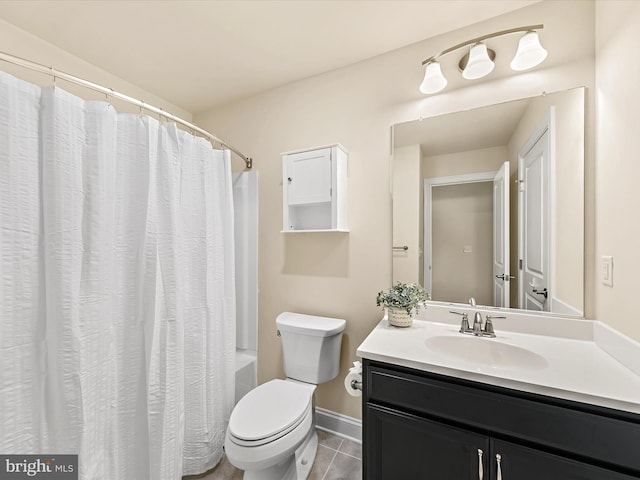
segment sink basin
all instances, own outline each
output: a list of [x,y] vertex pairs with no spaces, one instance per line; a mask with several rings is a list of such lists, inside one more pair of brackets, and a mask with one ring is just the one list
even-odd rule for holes
[[499,340],[479,337],[461,336],[436,336],[428,338],[425,342],[426,347],[436,353],[474,364],[506,370],[515,370],[520,369],[537,370],[545,368],[548,364],[544,358],[536,353],[524,348],[500,342]]

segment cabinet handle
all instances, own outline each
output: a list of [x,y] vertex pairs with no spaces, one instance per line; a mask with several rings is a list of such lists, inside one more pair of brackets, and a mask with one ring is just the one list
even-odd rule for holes
[[477,450],[478,454],[478,480],[483,480],[484,469],[483,466],[483,451],[480,449]]
[[500,454],[496,454],[497,470],[497,476],[496,480],[503,480],[502,476],[501,465],[501,456]]

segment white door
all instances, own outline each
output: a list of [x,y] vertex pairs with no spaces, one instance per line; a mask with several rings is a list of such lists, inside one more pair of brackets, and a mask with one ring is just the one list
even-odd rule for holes
[[519,307],[530,310],[549,311],[551,294],[550,281],[550,219],[549,188],[550,176],[549,135],[548,128],[544,128],[543,132],[535,135],[521,152],[519,160],[519,203],[520,207],[519,226],[519,278]]
[[509,240],[509,163],[507,160],[502,166],[495,176],[493,182],[493,284],[494,306],[505,307],[510,307],[510,275]]

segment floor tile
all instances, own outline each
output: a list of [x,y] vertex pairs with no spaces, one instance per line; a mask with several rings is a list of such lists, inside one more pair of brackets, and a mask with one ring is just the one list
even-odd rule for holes
[[335,450],[329,448],[322,445],[319,445],[311,472],[308,480],[321,480],[323,479],[333,460],[337,453]]
[[339,449],[340,452],[360,459],[362,458],[362,445],[354,441],[349,440],[345,439],[342,443]]
[[335,450],[338,450],[343,440],[341,437],[335,435],[319,429],[317,429],[318,439],[319,444]]
[[326,480],[362,480],[362,464],[361,460],[355,458],[338,452],[324,478]]

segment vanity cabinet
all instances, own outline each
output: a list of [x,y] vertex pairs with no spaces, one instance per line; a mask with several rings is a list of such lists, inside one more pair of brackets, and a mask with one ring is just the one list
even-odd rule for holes
[[628,480],[640,478],[640,415],[434,374],[364,359],[363,368],[363,471],[365,480],[425,479],[444,480],[490,479],[496,480]]
[[282,154],[283,190],[283,232],[343,231],[347,231],[346,207],[347,189],[346,173],[347,165],[347,153],[341,145],[337,144],[303,151],[290,152]]

